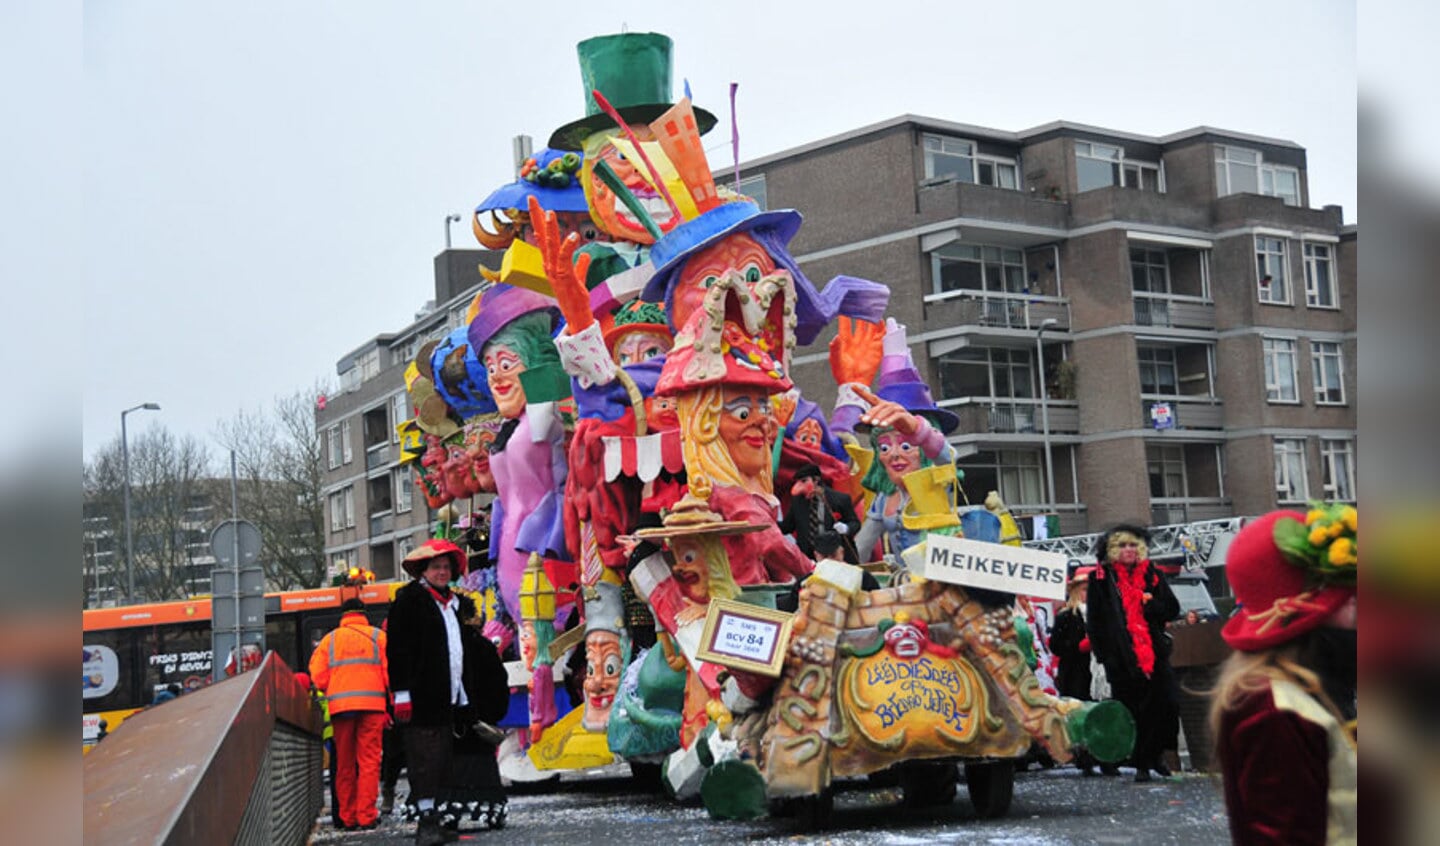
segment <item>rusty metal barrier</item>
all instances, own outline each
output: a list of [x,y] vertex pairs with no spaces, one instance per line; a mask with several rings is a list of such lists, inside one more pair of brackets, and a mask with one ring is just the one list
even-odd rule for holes
[[84,758],[84,837],[88,844],[302,844],[307,841],[323,801],[321,722],[319,713],[280,656],[271,651],[258,669],[134,714]]

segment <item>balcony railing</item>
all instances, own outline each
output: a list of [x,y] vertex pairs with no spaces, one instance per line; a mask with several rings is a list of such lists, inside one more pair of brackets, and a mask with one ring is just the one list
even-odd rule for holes
[[1215,307],[1213,302],[1196,298],[1159,295],[1137,292],[1133,295],[1136,325],[1172,328],[1205,329],[1212,330],[1216,328]]
[[[969,290],[957,290],[925,296],[925,303],[944,308],[943,322],[953,324],[968,324],[991,327],[1034,331],[1047,319],[1055,319],[1054,331],[1068,331],[1070,327],[1069,303],[1067,298]],[[931,317],[942,317],[938,313]]]
[[385,467],[391,463],[391,445],[388,441],[380,443],[368,448],[366,454],[366,466],[367,472]]
[[[1008,434],[1043,434],[1044,420],[1039,399],[992,399],[981,397],[969,397],[956,400],[942,401],[939,405],[957,414],[960,418],[959,434],[991,433]],[[1074,434],[1079,432],[1079,417],[1078,404],[1072,400],[1048,400],[1048,417],[1049,429],[1052,434]]]
[[373,538],[382,535],[387,534],[393,530],[394,520],[394,516],[392,512],[387,510],[386,512],[371,515],[369,522],[369,535]]
[[1199,521],[1220,520],[1235,516],[1230,498],[1218,497],[1183,497],[1181,498],[1151,498],[1152,515],[1151,524],[1155,526],[1190,523]]
[[[1218,398],[1150,395],[1142,395],[1142,416],[1141,425],[1146,428],[1201,429],[1224,429],[1224,410],[1222,401]],[[1156,404],[1164,404],[1169,406],[1172,425],[1168,427],[1157,426],[1155,416],[1151,411]],[[1052,411],[1052,430],[1054,425]]]

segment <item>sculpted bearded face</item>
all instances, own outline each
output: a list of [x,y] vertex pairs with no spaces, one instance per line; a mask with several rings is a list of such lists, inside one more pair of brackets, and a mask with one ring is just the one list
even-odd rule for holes
[[890,480],[897,488],[901,488],[904,475],[919,469],[921,465],[921,452],[918,446],[910,441],[907,437],[894,430],[889,430],[881,433],[877,438],[877,449],[876,460],[880,461]]
[[673,538],[669,544],[675,560],[670,573],[676,581],[682,596],[694,603],[701,604],[708,603],[710,599],[709,578],[706,562],[701,544],[696,540],[689,538]]
[[603,730],[608,722],[610,710],[618,691],[623,670],[620,638],[615,632],[597,630],[587,634],[585,647],[587,664],[587,671],[584,683],[585,700],[582,721],[586,728],[592,731]]
[[718,429],[720,439],[727,445],[737,469],[742,475],[753,478],[760,477],[771,463],[771,449],[776,429],[771,406],[766,394],[757,389],[725,389],[722,393],[722,407]]
[[488,383],[499,412],[507,419],[517,418],[524,409],[526,401],[523,387],[520,381],[520,374],[526,371],[526,366],[518,353],[505,344],[493,343],[486,345],[482,361],[486,369]]

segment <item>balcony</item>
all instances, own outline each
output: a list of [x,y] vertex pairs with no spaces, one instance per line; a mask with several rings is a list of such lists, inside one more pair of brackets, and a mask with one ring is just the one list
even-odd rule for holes
[[366,468],[367,472],[388,468],[392,460],[391,444],[387,441],[367,448],[366,455]]
[[1067,224],[1067,207],[1065,203],[1038,198],[1022,191],[952,180],[920,185],[918,192],[918,202],[921,219],[927,223],[963,218],[990,223],[1008,231],[1008,236],[1020,243],[1039,243],[1053,238],[1055,232],[1063,231]]
[[1067,298],[968,290],[957,290],[925,296],[927,324],[935,326],[975,326],[1033,331],[1049,318],[1057,321],[1050,331],[1068,331],[1070,327],[1069,302]]
[[[993,399],[982,397],[970,397],[956,400],[943,401],[938,404],[958,415],[961,420],[958,434],[1043,434],[1043,419],[1039,399]],[[1079,430],[1078,402],[1067,400],[1049,400],[1048,405],[1049,430],[1051,434],[1077,434]]]
[[1189,497],[1185,498],[1151,498],[1151,526],[1157,526],[1223,519],[1235,516],[1231,500],[1227,497]]
[[373,538],[387,534],[394,530],[394,516],[392,512],[388,510],[383,512],[371,515],[369,519],[369,537]]
[[1213,301],[1197,298],[1135,292],[1134,297],[1135,324],[1142,326],[1210,330],[1216,329],[1215,307]]
[[[1172,396],[1142,395],[1142,415],[1141,426],[1145,428],[1169,428],[1179,430],[1219,430],[1224,428],[1224,414],[1223,403],[1219,398]],[[1173,425],[1166,427],[1156,426],[1156,416],[1152,409],[1157,404],[1169,405],[1170,419]]]
[[1076,227],[1107,221],[1122,221],[1192,229],[1206,229],[1210,227],[1209,210],[1206,206],[1182,200],[1169,194],[1115,186],[1111,186],[1078,193],[1071,197],[1069,203],[1070,213],[1069,226]]

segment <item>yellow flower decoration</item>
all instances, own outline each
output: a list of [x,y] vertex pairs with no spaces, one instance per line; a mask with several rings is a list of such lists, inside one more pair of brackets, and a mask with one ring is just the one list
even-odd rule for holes
[[1350,538],[1342,537],[1335,540],[1329,547],[1329,559],[1331,564],[1339,566],[1352,566],[1356,564],[1358,559],[1356,545]]
[[1310,544],[1317,547],[1323,546],[1328,538],[1328,532],[1324,526],[1316,526],[1308,533],[1308,539]]
[[1311,526],[1316,522],[1325,518],[1327,513],[1320,509],[1311,509],[1307,514],[1305,520],[1305,526]]
[[1342,511],[1341,520],[1350,533],[1358,533],[1358,510],[1352,506],[1346,506]]

